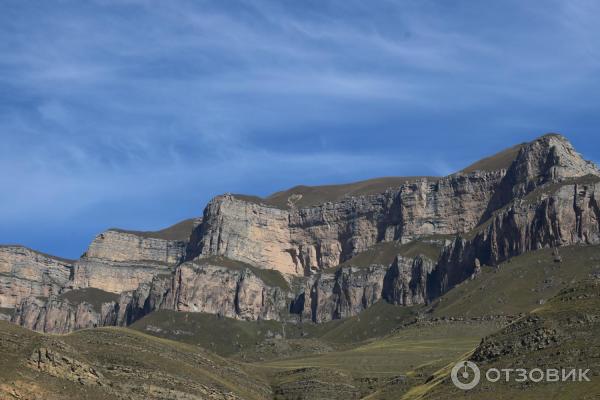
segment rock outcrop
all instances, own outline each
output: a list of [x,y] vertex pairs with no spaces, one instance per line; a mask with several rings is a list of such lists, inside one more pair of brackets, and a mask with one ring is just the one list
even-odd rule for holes
[[401,305],[423,304],[427,301],[426,281],[434,262],[421,255],[411,258],[397,257],[391,266],[375,265],[368,267],[343,267],[332,273],[321,273],[308,277],[297,277],[296,282],[302,289],[294,295],[288,287],[271,286],[267,284],[249,268],[233,268],[217,265],[189,262],[179,265],[171,276],[158,275],[150,282],[141,283],[136,290],[122,293],[119,299],[94,305],[85,301],[77,303],[53,295],[49,299],[35,298],[25,298],[16,309],[12,321],[33,330],[52,333],[64,333],[83,328],[111,325],[129,325],[147,314],[160,309],[184,312],[201,312],[242,320],[283,320],[288,318],[288,313],[319,323],[354,316],[382,299]]
[[53,294],[59,294],[62,290],[70,285],[70,278],[72,274],[72,262],[70,261],[46,255],[21,246],[0,246],[0,308],[13,308],[25,298],[32,296],[46,297]]
[[165,264],[176,264],[184,258],[187,241],[159,239],[161,238],[148,237],[138,234],[115,230],[107,230],[99,235],[93,240],[83,258],[94,260],[100,260],[121,263],[134,262],[136,263],[145,262]]
[[407,306],[426,303],[429,299],[427,288],[429,277],[435,266],[435,262],[426,257],[420,255],[413,258],[409,258],[397,256],[386,274],[383,292],[383,296],[389,303],[399,305],[405,305]]
[[156,263],[128,263],[104,261],[105,260],[83,258],[74,263],[73,269],[73,277],[72,286],[75,288],[97,288],[106,291],[116,293],[121,293],[125,291],[135,290],[139,285],[145,282],[150,282],[155,276],[163,274],[169,274],[173,271],[173,266]]
[[488,205],[486,212],[482,216],[482,222],[488,219],[494,211],[500,209],[516,199],[523,198],[528,194],[544,184],[560,182],[570,178],[577,178],[589,175],[599,176],[598,168],[594,163],[585,160],[575,150],[570,142],[563,136],[556,134],[548,134],[522,146],[516,158],[510,166]]
[[286,274],[305,275],[335,266],[379,242],[386,241],[397,241],[406,242],[421,236],[437,234],[450,234],[469,231],[476,226],[505,171],[477,172],[460,174],[438,179],[423,178],[386,191],[380,194],[350,197],[336,203],[329,203],[301,209],[282,209],[229,195],[220,196],[212,200],[206,208],[195,248],[194,255],[207,256],[218,255],[249,263],[261,268],[276,269]]
[[117,323],[114,312],[116,305],[115,303],[108,303],[102,306],[102,310],[96,310],[91,304],[84,302],[77,304],[72,304],[67,300],[58,298],[54,295],[47,299],[38,299],[31,297],[23,300],[20,305],[16,308],[12,321],[14,323],[35,331],[60,334],[71,332],[75,330],[95,327],[107,325],[116,325]]
[[172,271],[174,266],[184,259],[187,242],[179,240],[170,240],[148,236],[141,232],[137,233],[109,230],[98,235],[93,241],[84,255],[74,264],[73,273],[73,287],[78,288],[92,287],[115,293],[119,293],[136,289],[141,283],[152,281],[153,277],[162,274],[168,274]]
[[483,225],[468,237],[457,237],[451,245],[445,248],[431,282],[430,292],[433,297],[439,296],[475,272],[475,259],[486,265],[497,265],[510,258],[533,250],[579,244],[600,244],[600,178],[593,176],[587,176],[553,184],[530,193],[527,198],[515,200],[506,207],[498,211]]
[[[475,164],[481,167],[441,178],[409,178],[393,187],[377,186],[377,190],[343,192],[349,185],[310,189],[315,202],[304,199],[299,191],[277,193],[277,201],[229,194],[216,197],[205,208],[202,220],[189,220],[160,232],[136,232],[111,229],[97,236],[80,260],[73,262],[53,258],[19,247],[0,247],[0,308],[17,308],[12,320],[32,329],[59,333],[90,326],[129,324],[150,312],[160,309],[210,313],[243,320],[298,318],[321,322],[353,316],[381,300],[400,305],[423,304],[441,295],[460,282],[477,276],[482,265],[496,265],[511,257],[536,249],[577,244],[600,244],[600,173],[594,164],[583,160],[563,136],[551,134],[503,152],[503,163],[491,158]],[[441,234],[446,245],[437,261],[422,254],[398,255],[391,265],[352,266],[352,257],[382,242],[406,243]],[[70,291],[95,287],[121,296],[95,308],[85,301],[71,302],[59,296]],[[263,270],[278,270],[295,289],[271,283]],[[218,257],[233,261],[227,265],[213,262]],[[511,154],[511,163],[505,162],[506,154]]]
[[236,269],[216,265],[188,262],[177,267],[174,273],[170,278],[156,277],[150,285],[143,285],[131,295],[134,304],[127,313],[135,315],[140,315],[156,309],[167,309],[176,311],[209,313],[237,319],[250,320],[265,319],[263,320],[281,319],[282,312],[286,311],[289,293],[286,289],[267,285],[264,281],[248,268]]
[[28,366],[34,369],[45,373],[54,377],[76,382],[81,385],[105,385],[106,383],[102,374],[90,365],[86,363],[67,356],[47,347],[40,347],[34,351],[28,361]]
[[350,267],[342,267],[334,273],[323,273],[307,278],[304,287],[292,304],[291,309],[305,318],[317,322],[323,322],[357,315],[362,311],[381,299],[384,278],[387,267],[374,265],[366,268]]
[[303,288],[296,295],[290,307],[290,313],[301,315],[303,319],[307,319],[318,323],[355,316],[375,303],[383,299],[392,304],[407,306],[418,304],[425,304],[428,300],[427,286],[430,275],[435,265],[434,261],[422,255],[418,255],[414,257],[405,257],[398,255],[390,266],[376,265],[365,267],[345,266],[332,273],[320,273],[304,279]]

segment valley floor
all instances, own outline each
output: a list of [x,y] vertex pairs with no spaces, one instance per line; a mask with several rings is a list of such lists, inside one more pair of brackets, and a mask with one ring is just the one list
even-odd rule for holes
[[[434,303],[426,306],[402,307],[379,302],[356,317],[319,324],[294,324],[271,321],[244,322],[205,314],[162,311],[152,313],[128,328],[102,328],[82,330],[66,335],[43,335],[0,321],[0,399],[394,399],[448,399],[452,398],[495,399],[545,399],[597,398],[600,393],[598,378],[600,371],[600,246],[561,248],[562,263],[554,262],[551,251],[544,250],[528,253],[498,267],[483,267],[479,276],[456,287]],[[467,393],[456,389],[449,380],[450,367],[461,359],[470,359],[485,367],[585,367],[591,369],[591,382],[563,384],[484,383]]]

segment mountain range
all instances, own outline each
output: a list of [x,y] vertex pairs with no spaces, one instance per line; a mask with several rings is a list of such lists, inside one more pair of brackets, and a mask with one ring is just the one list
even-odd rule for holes
[[[347,184],[323,186],[298,186],[263,198],[229,193],[212,198],[201,215],[152,233],[113,228],[97,235],[79,260],[63,259],[17,245],[0,245],[0,321],[0,398],[81,398],[221,399],[449,398],[466,395],[450,385],[447,366],[464,358],[490,365],[527,364],[535,359],[549,365],[578,361],[592,367],[600,365],[600,352],[596,337],[600,290],[600,169],[584,159],[563,135],[547,134],[532,141],[516,145],[445,177],[388,177]],[[505,384],[495,387],[481,386],[468,393],[469,398],[487,398],[491,390],[497,398],[548,398],[554,387]],[[593,379],[589,384],[564,386],[562,395],[584,397],[600,389]]]

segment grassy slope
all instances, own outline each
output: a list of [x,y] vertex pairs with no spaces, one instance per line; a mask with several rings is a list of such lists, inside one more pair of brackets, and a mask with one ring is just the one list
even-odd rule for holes
[[[396,398],[413,386],[424,382],[429,375],[444,365],[460,356],[478,344],[482,337],[500,328],[498,322],[487,322],[459,322],[432,324],[417,324],[406,327],[391,335],[346,349],[309,356],[274,360],[255,364],[257,369],[261,369],[271,377],[275,394],[283,394],[278,398],[295,399],[356,399],[376,393],[379,398]],[[343,388],[338,388],[338,393],[331,393],[326,390],[330,384],[344,382]]]
[[220,256],[211,256],[204,258],[198,258],[194,260],[194,263],[202,265],[206,264],[207,265],[219,266],[235,270],[241,270],[248,269],[250,270],[268,285],[274,287],[279,287],[286,290],[289,290],[289,285],[288,283],[280,272],[276,270],[258,268],[249,264],[239,261]]
[[[397,187],[406,183],[411,183],[424,178],[435,180],[440,178],[421,176],[413,177],[385,177],[350,183],[337,185],[308,186],[300,185],[287,190],[277,192],[265,198],[255,196],[236,194],[235,197],[251,202],[264,204],[279,208],[288,208],[290,200],[299,208],[312,206],[329,202],[341,201],[344,197],[366,195],[382,193],[387,189]],[[508,168],[524,144],[519,144],[476,162],[459,172],[464,173],[469,173],[476,170],[491,171]]]
[[[279,335],[287,340],[296,340],[294,354],[306,354],[326,348],[330,349],[351,346],[356,343],[387,335],[402,325],[415,321],[415,309],[406,307],[397,307],[386,303],[380,302],[355,317],[318,324],[308,322],[297,324],[286,324],[276,321],[242,321],[199,313],[185,313],[162,310],[150,314],[133,324],[131,328],[161,337],[201,346],[224,356],[229,356],[239,353],[239,357],[250,359],[280,357],[285,354],[267,351],[263,346],[265,341]],[[306,347],[301,344],[304,340],[310,341]],[[283,349],[284,353],[290,353],[290,349]]]
[[402,244],[398,242],[384,242],[376,244],[368,250],[360,253],[341,264],[343,265],[362,266],[369,266],[375,264],[384,265],[388,265],[392,263],[397,254],[407,257],[414,257],[418,255],[423,255],[435,261],[438,259],[442,248],[441,244],[442,236],[435,236],[418,239],[408,243]]
[[292,195],[295,199],[294,202],[295,206],[299,208],[312,206],[329,202],[334,202],[339,201],[346,197],[384,193],[387,189],[401,186],[402,184],[414,182],[425,178],[435,180],[439,178],[433,177],[418,176],[416,177],[385,177],[350,183],[337,185],[309,186],[300,185],[293,188],[275,193],[265,198],[238,194],[234,195],[237,198],[252,202],[264,204],[279,208],[288,208],[288,200]]
[[474,317],[490,315],[513,315],[530,311],[546,300],[555,295],[563,288],[570,283],[584,278],[594,271],[600,272],[600,246],[572,246],[560,249],[563,263],[554,263],[551,249],[544,249],[524,254],[500,265],[498,270],[492,267],[482,267],[482,273],[477,279],[464,282],[447,293],[439,300],[433,303],[433,315],[438,317],[445,316],[459,316]]
[[480,341],[481,337],[497,329],[498,325],[492,322],[457,323],[421,324],[411,325],[383,338],[366,343],[350,349],[312,356],[269,361],[259,364],[267,367],[277,369],[294,369],[310,367],[324,367],[344,371],[356,377],[369,376],[378,376],[391,377],[408,373],[423,364],[434,363],[446,363],[474,347]]
[[[9,394],[26,398],[62,399],[66,398],[107,399],[121,398],[134,399],[183,398],[190,399],[223,398],[223,393],[229,393],[233,398],[248,399],[271,398],[270,389],[261,379],[250,376],[241,364],[226,360],[193,346],[157,338],[127,329],[107,328],[80,331],[66,336],[42,335],[0,321],[0,398],[8,398]],[[76,380],[77,372],[67,369],[61,373],[39,371],[34,363],[28,363],[31,353],[40,347],[47,348],[58,353],[57,363],[63,362],[63,357],[71,358],[98,371],[102,378],[102,384],[82,384]]]
[[133,324],[131,328],[157,336],[203,347],[224,356],[229,356],[263,341],[268,337],[282,332],[282,324],[276,321],[241,321],[209,314],[197,313],[177,312],[166,310],[159,310],[148,315]]
[[112,228],[109,230],[137,235],[146,238],[154,238],[167,240],[188,241],[194,227],[197,222],[197,219],[186,219],[164,229],[157,231],[143,231],[127,230],[116,228]]
[[508,169],[508,168],[517,156],[520,150],[523,146],[523,144],[519,144],[502,151],[489,157],[484,158],[472,164],[460,171],[463,173],[468,173],[477,170],[490,171],[504,169]]
[[58,298],[65,299],[74,304],[78,304],[85,301],[91,304],[96,311],[101,311],[102,304],[106,302],[114,302],[118,301],[120,296],[119,294],[107,292],[96,288],[85,288],[81,289],[76,289],[60,294]]
[[[476,399],[539,399],[543,400],[578,399],[594,399],[600,397],[600,380],[597,375],[600,369],[600,282],[597,278],[593,278],[574,283],[541,307],[497,333],[485,339],[483,346],[487,349],[496,349],[492,354],[483,352],[484,357],[473,357],[484,372],[490,368],[525,368],[529,370],[536,368],[575,368],[590,369],[589,377],[592,382],[562,382],[522,383],[501,381],[494,383],[484,381],[469,392],[458,391],[448,380],[446,370],[436,384],[428,384],[415,388],[404,399],[453,399],[457,398]],[[547,342],[533,339],[540,338],[540,332],[548,332],[552,339]]]

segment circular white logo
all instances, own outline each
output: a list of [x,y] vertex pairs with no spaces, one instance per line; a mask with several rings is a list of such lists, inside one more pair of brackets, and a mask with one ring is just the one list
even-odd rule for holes
[[469,390],[475,387],[479,383],[480,379],[480,371],[476,364],[470,361],[461,361],[456,364],[453,368],[451,372],[451,378],[454,385],[460,389],[465,390]]

